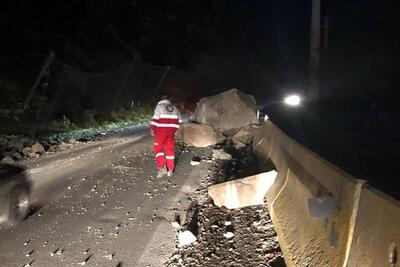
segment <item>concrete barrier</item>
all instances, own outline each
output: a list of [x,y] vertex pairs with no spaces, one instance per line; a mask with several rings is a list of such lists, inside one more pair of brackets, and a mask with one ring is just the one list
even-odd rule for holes
[[381,266],[400,267],[400,257],[399,253],[400,247],[400,203],[390,197],[367,185],[361,190],[361,192],[354,229],[351,247],[347,266],[357,266],[361,267],[368,266]]
[[[279,173],[274,184],[268,192],[266,198],[274,225],[278,234],[280,244],[288,266],[399,266],[389,264],[388,242],[393,247],[399,244],[400,218],[400,210],[399,206],[387,201],[382,194],[378,195],[363,187],[365,182],[355,179],[291,139],[268,120],[254,139],[253,147],[261,162],[271,160]],[[309,213],[309,199],[326,198],[333,199],[333,210],[329,212],[330,216],[326,218],[312,218]],[[385,231],[389,231],[382,240],[376,239],[372,242],[370,237],[380,232],[375,232],[379,225],[392,225]],[[371,255],[383,257],[382,261],[363,261],[363,265],[358,265],[358,258],[362,256],[368,260],[367,251],[371,251]],[[382,218],[370,226],[367,220],[373,220],[377,216],[372,216],[374,207],[380,207]],[[398,225],[387,223],[383,224],[384,217],[389,218]],[[377,250],[375,246],[385,246],[385,250]],[[365,231],[366,227],[371,233]],[[381,265],[386,261],[386,265]]]

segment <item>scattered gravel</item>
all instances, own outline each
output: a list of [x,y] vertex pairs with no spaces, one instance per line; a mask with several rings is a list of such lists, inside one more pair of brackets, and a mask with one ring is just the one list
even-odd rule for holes
[[[215,167],[209,171],[209,175],[203,179],[201,188],[189,196],[194,203],[196,203],[190,211],[183,226],[183,230],[187,229],[197,236],[197,241],[190,245],[183,247],[176,246],[175,252],[165,265],[170,267],[187,266],[249,266],[253,267],[260,266],[268,266],[281,267],[286,266],[278,242],[278,238],[275,231],[266,206],[256,206],[232,210],[215,206],[207,193],[207,187],[213,184],[232,179],[232,173],[245,173],[240,168],[254,166],[253,162],[249,162],[244,166],[231,161],[227,162],[217,161]],[[244,161],[245,153],[236,153],[234,161]]]

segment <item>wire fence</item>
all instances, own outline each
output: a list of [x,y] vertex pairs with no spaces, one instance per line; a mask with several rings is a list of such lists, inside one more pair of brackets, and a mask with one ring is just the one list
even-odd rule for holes
[[[0,69],[3,74],[0,79],[2,101],[0,101],[0,129],[10,128],[10,122],[14,121],[14,126],[22,127],[32,135],[46,128],[51,121],[66,117],[74,121],[84,120],[86,115],[92,117],[102,113],[120,109],[130,109],[149,104],[153,104],[159,95],[167,88],[173,91],[183,86],[188,76],[187,72],[167,66],[158,66],[139,61],[134,61],[105,72],[95,73],[86,72],[69,65],[55,57],[49,60],[49,56],[39,55],[9,55],[4,58],[0,58]],[[13,81],[18,81],[18,86],[14,86]],[[7,85],[3,84],[7,76]]]

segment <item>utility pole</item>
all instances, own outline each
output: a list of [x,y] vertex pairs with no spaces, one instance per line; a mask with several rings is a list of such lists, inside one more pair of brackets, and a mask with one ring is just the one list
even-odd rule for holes
[[329,40],[329,18],[326,16],[325,15],[323,22],[324,20],[323,27],[324,44],[324,49],[327,49],[328,48]]
[[55,53],[52,51],[50,51],[43,64],[42,68],[33,85],[30,90],[26,99],[24,102],[24,105],[23,110],[25,111],[27,109],[30,102],[40,82],[51,65],[55,58]]
[[165,70],[155,90],[153,94],[153,101],[156,96],[157,98],[157,95],[160,90],[161,89],[164,82],[171,68],[171,66],[167,65],[165,68]]
[[319,98],[319,76],[320,54],[320,24],[321,4],[321,0],[312,0],[312,11],[311,20],[310,43],[310,60],[309,64],[308,97],[311,100],[317,101]]
[[136,54],[133,54],[133,60],[129,67],[127,72],[122,81],[115,94],[114,93],[114,98],[112,104],[112,108],[115,108],[122,103],[118,102],[120,101],[121,94],[124,90],[126,83],[128,80],[136,64],[138,57]]

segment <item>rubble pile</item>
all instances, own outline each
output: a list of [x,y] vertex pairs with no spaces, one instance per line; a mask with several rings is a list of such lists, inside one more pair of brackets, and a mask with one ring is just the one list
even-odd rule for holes
[[[33,140],[27,137],[16,135],[2,135],[0,138],[0,162],[7,163],[12,163],[23,158],[25,156],[36,157],[36,154],[39,154],[43,152],[40,144],[35,144]],[[32,149],[33,146],[33,151]]]
[[17,161],[21,160],[25,158],[37,158],[47,153],[51,153],[68,148],[72,147],[78,144],[79,142],[73,139],[72,139],[67,142],[62,142],[57,145],[45,147],[43,144],[36,142],[30,138],[25,136],[17,135],[0,135],[0,163],[13,163]]
[[253,138],[256,134],[260,127],[261,126],[255,125],[247,125],[241,129],[234,135],[232,137],[232,141],[235,146],[235,148],[239,149],[244,147],[252,142]]
[[[253,206],[230,210],[224,207],[217,207],[207,192],[209,186],[232,179],[234,173],[247,173],[238,168],[254,168],[249,158],[245,158],[246,153],[232,153],[235,157],[231,160],[217,160],[214,167],[209,170],[209,175],[203,178],[201,188],[190,195],[191,200],[196,204],[188,214],[186,220],[182,225],[181,232],[190,231],[197,239],[192,238],[192,242],[181,246],[182,242],[177,242],[175,253],[170,258],[166,265],[170,267],[197,266],[268,266],[281,267],[285,265],[274,228],[266,205]],[[237,154],[239,154],[244,158],[237,158]]]

